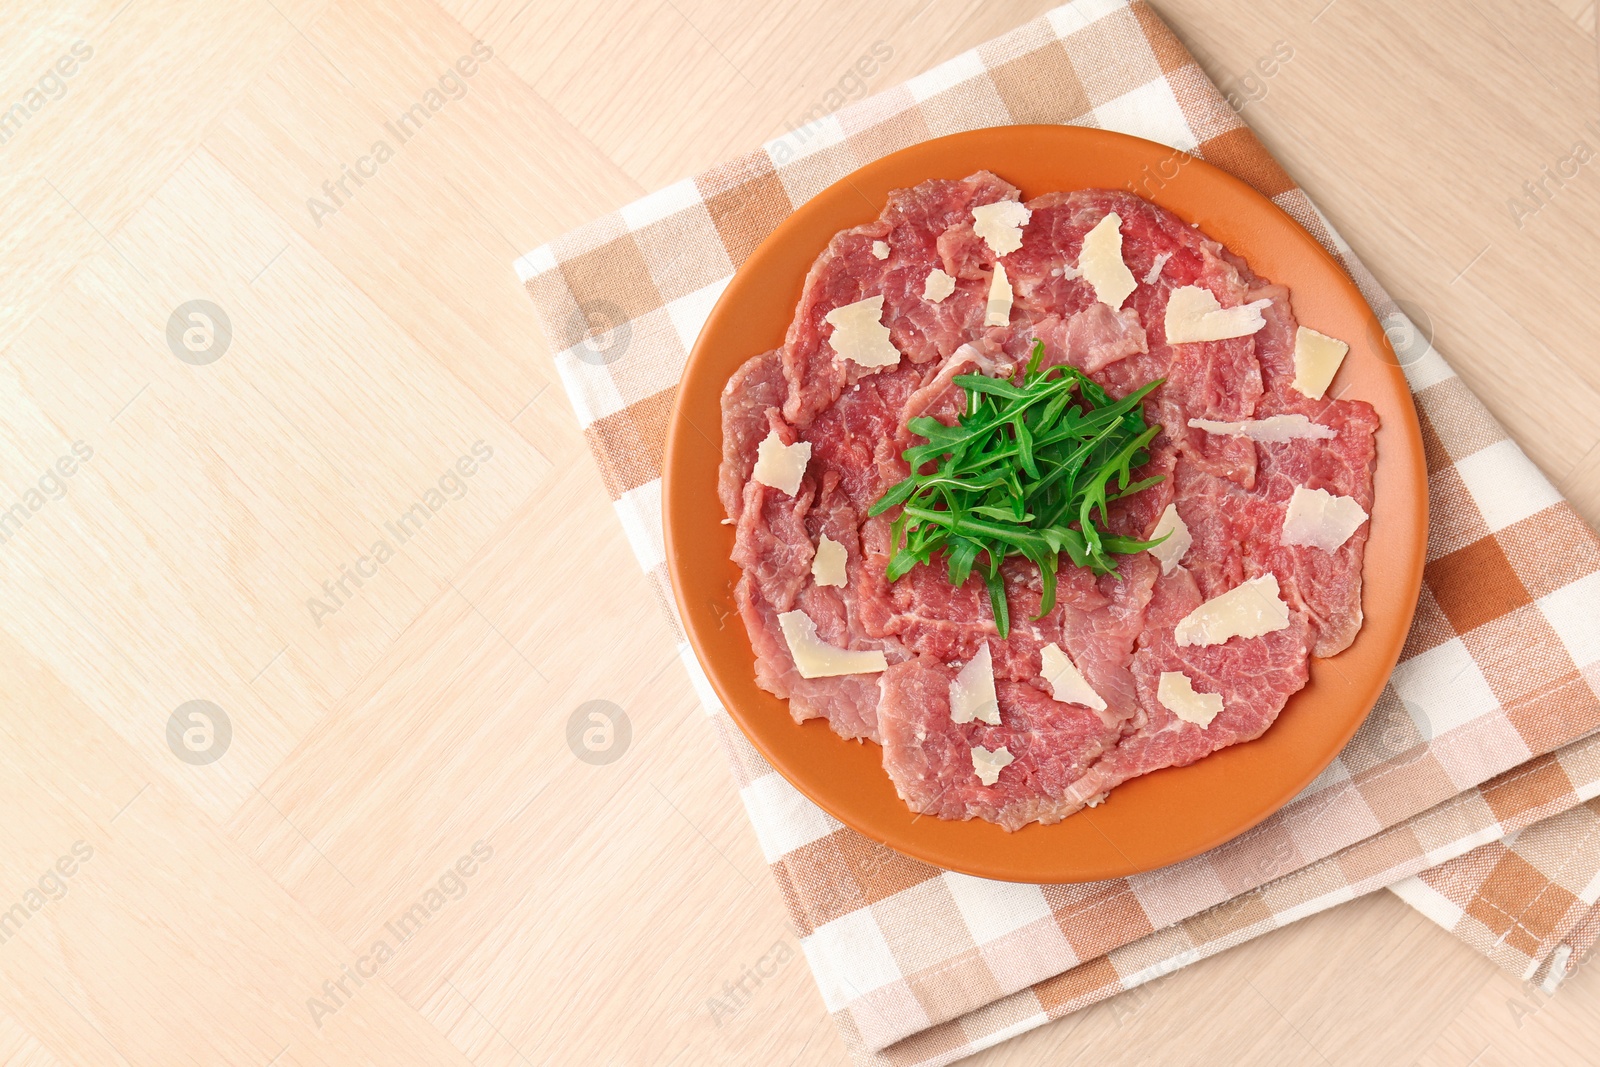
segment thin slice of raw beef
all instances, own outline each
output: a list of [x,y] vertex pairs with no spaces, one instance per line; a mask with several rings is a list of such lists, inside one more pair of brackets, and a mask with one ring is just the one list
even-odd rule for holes
[[[909,190],[896,190],[879,221],[837,234],[809,272],[783,348],[784,371],[790,385],[783,415],[798,427],[806,427],[851,385],[878,372],[837,358],[828,342],[834,328],[824,320],[831,310],[875,296],[883,295],[891,342],[913,366],[951,353],[982,329],[988,282],[959,272],[963,268],[943,258],[940,237],[965,225],[969,238],[972,207],[1018,196],[1016,189],[983,171],[965,181],[930,181]],[[958,279],[957,291],[936,305],[922,299],[928,274],[937,267]],[[888,244],[889,256],[880,261],[872,249],[876,240]]]
[[776,617],[798,607],[816,622],[820,638],[843,648],[883,648],[890,658],[904,657],[893,646],[864,637],[858,620],[852,619],[859,579],[842,589],[817,585],[810,574],[816,540],[824,532],[847,549],[847,570],[859,576],[861,560],[856,515],[839,489],[838,471],[808,472],[794,497],[750,478],[759,442],[774,430],[788,443],[797,437],[778,411],[786,391],[777,350],[748,360],[732,378],[724,395],[723,416],[724,457],[719,480],[719,495],[737,530],[733,557],[743,572],[733,593],[755,650],[757,682],[765,689],[786,700],[797,723],[821,716],[844,738],[878,740],[876,716],[877,686],[874,676],[805,679],[796,668]]
[[[1194,579],[1181,569],[1157,581],[1146,627],[1131,667],[1139,689],[1141,718],[1076,787],[1086,803],[1130,778],[1159,769],[1189,765],[1219,749],[1257,738],[1274,722],[1289,697],[1306,684],[1311,630],[1304,613],[1291,611],[1289,627],[1252,640],[1235,638],[1219,646],[1179,647],[1173,636],[1173,626],[1203,601]],[[1169,671],[1185,673],[1196,692],[1221,694],[1224,708],[1205,728],[1182,719],[1160,702],[1157,693],[1161,674]]]
[[[901,796],[914,811],[957,819],[981,817],[1013,830],[1030,821],[1055,822],[1077,810],[1088,796],[1074,786],[1140,714],[1137,680],[1130,667],[1143,628],[1157,567],[1146,555],[1123,560],[1121,577],[1092,578],[1077,568],[1064,577],[1061,602],[1041,621],[1030,620],[1039,603],[1039,577],[1030,564],[1012,563],[1014,628],[1009,639],[986,638],[994,666],[1001,724],[955,723],[950,718],[949,689],[960,665],[930,652],[891,667],[884,675],[878,712],[885,768]],[[1056,700],[1042,676],[1042,650],[1049,642],[1069,651],[1070,659],[1108,706],[1102,710]],[[1004,745],[1015,760],[991,787],[980,783],[971,760],[974,744],[993,752]]]
[[[1003,722],[997,726],[978,721],[958,725],[950,719],[949,689],[958,670],[929,655],[897,664],[883,674],[880,712],[885,768],[911,810],[948,819],[984,818],[1013,831],[1032,821],[1055,823],[1082,805],[1071,798],[1071,788],[1120,734],[1120,727],[1089,708],[1061,703],[1028,682],[1000,681],[996,686]],[[975,745],[995,752],[1004,746],[1013,758],[992,786],[983,786],[974,769],[972,750]]]
[[1253,553],[1280,575],[1288,602],[1309,612],[1318,635],[1312,652],[1321,658],[1335,655],[1350,646],[1362,624],[1361,576],[1369,525],[1364,523],[1332,554],[1316,548],[1281,545],[1282,517],[1297,486],[1352,498],[1370,515],[1373,506],[1378,415],[1370,403],[1328,397],[1314,401],[1293,389],[1296,321],[1289,306],[1288,291],[1280,286],[1263,286],[1248,293],[1248,299],[1271,298],[1274,304],[1262,312],[1268,324],[1255,336],[1265,389],[1255,417],[1298,413],[1338,431],[1335,439],[1258,445],[1260,471],[1258,478],[1259,497],[1273,506],[1253,513],[1235,512],[1241,519],[1240,538],[1255,546]]

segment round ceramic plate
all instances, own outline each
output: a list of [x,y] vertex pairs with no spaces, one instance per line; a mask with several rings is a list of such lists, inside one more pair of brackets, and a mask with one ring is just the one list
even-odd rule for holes
[[[1419,425],[1404,378],[1380,324],[1338,262],[1284,212],[1241,180],[1166,146],[1110,132],[1069,126],[1013,126],[973,131],[926,142],[878,160],[821,192],[780,225],[740,268],[715,306],[689,357],[669,428],[662,490],[668,564],[688,638],[725,708],[768,761],[798,789],[846,825],[908,856],[974,876],[1031,882],[1076,882],[1117,877],[1181,861],[1241,834],[1283,806],[1327,766],[1371,709],[1398,657],[1418,598],[1426,538],[1426,478]],[[836,232],[876,219],[891,191],[934,178],[960,179],[985,168],[1020,188],[1025,201],[1047,192],[1101,187],[1129,189],[1165,207],[1244,257],[1262,278],[1289,285],[1298,321],[1348,342],[1352,348],[1329,394],[1370,402],[1381,415],[1374,505],[1364,571],[1365,625],[1351,647],[1336,657],[1312,660],[1310,681],[1261,739],[1222,750],[1190,766],[1157,771],[1120,785],[1103,804],[1049,826],[1034,824],[1012,834],[981,820],[955,822],[914,815],[898,797],[875,745],[842,740],[820,719],[796,726],[785,703],[755,686],[753,651],[734,602],[733,527],[723,524],[715,486],[721,454],[720,391],[742,361],[782,344],[809,268]]]

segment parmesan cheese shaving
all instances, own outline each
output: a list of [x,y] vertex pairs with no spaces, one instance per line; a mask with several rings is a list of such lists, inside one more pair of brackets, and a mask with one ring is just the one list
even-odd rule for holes
[[1152,540],[1160,539],[1170,533],[1166,540],[1150,548],[1149,553],[1160,562],[1164,576],[1176,570],[1193,543],[1193,538],[1186,524],[1177,511],[1175,504],[1169,503],[1163,512],[1151,536]]
[[1003,265],[996,262],[988,296],[985,320],[985,326],[1005,326],[1009,324],[1013,301],[1013,290]]
[[1303,487],[1296,487],[1286,512],[1282,530],[1282,544],[1316,548],[1331,553],[1341,547],[1369,516],[1357,501],[1350,497],[1331,494],[1322,489],[1309,490]]
[[1223,709],[1223,698],[1218,694],[1196,692],[1189,677],[1181,672],[1162,672],[1158,684],[1157,697],[1159,702],[1181,720],[1206,728]]
[[1031,217],[1031,211],[1019,202],[1006,200],[972,208],[974,233],[987,242],[997,256],[1003,256],[1019,248],[1022,242],[1021,230]]
[[974,770],[981,783],[986,786],[994,786],[1002,769],[1014,762],[1014,758],[1004,745],[992,752],[980,746],[974,746],[971,751]]
[[1165,265],[1172,256],[1172,252],[1160,252],[1154,258],[1151,267],[1142,280],[1146,284],[1152,284],[1160,277]]
[[1120,232],[1120,216],[1112,211],[1085,235],[1079,258],[1078,269],[1081,275],[1095,290],[1097,299],[1115,310],[1120,309],[1127,296],[1137,287],[1137,283],[1122,257],[1122,236]]
[[1288,605],[1282,600],[1277,577],[1270,572],[1260,577],[1247,581],[1201,605],[1180,621],[1174,629],[1175,642],[1181,647],[1219,645],[1234,637],[1254,638],[1285,628],[1289,625]]
[[1190,419],[1187,425],[1215,434],[1248,438],[1261,443],[1280,443],[1297,439],[1332,439],[1338,433],[1329,426],[1312,422],[1306,415],[1274,415],[1266,419],[1237,422],[1228,422],[1200,419]]
[[1311,399],[1321,399],[1349,350],[1347,343],[1302,326],[1297,328],[1294,353],[1295,377],[1291,386]]
[[992,665],[992,658],[988,645],[984,643],[976,655],[964,666],[950,685],[950,715],[954,723],[968,723],[976,719],[992,725],[1000,725],[1000,717]]
[[1270,305],[1270,300],[1259,300],[1232,308],[1223,309],[1214,295],[1203,287],[1190,285],[1179,288],[1171,293],[1166,309],[1164,323],[1166,338],[1169,344],[1211,341],[1251,335],[1260,330],[1266,323],[1259,310]]
[[890,250],[886,242],[879,240],[875,240],[872,245],[872,253],[875,258],[879,260],[887,260]]
[[796,610],[779,614],[778,620],[792,657],[802,677],[809,679],[854,674],[882,672],[887,669],[886,656],[879,650],[844,650],[826,644],[818,637],[814,621],[802,611]]
[[1042,661],[1042,675],[1050,686],[1054,699],[1063,703],[1083,705],[1097,711],[1106,711],[1107,703],[1091,686],[1076,666],[1057,644],[1052,642],[1044,646],[1041,653]]
[[954,278],[936,267],[928,275],[925,281],[923,296],[925,300],[937,304],[953,293],[956,287]]
[[817,544],[811,570],[814,581],[818,586],[843,587],[847,584],[846,566],[848,555],[843,545],[830,539],[826,534],[822,534]]
[[889,329],[881,323],[884,298],[880,295],[836,308],[826,314],[825,319],[834,329],[828,341],[835,353],[862,366],[874,368],[897,365],[902,355],[891,343]]
[[758,446],[758,455],[751,476],[762,484],[782,491],[791,496],[795,495],[809,460],[812,448],[809,442],[800,441],[790,445],[783,442],[776,430],[771,430]]

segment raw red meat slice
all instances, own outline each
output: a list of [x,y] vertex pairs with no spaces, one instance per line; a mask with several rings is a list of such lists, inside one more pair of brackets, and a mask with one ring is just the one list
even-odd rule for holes
[[[1124,559],[1121,578],[1092,578],[1086,571],[1071,568],[1063,577],[1058,605],[1044,620],[1030,621],[1039,604],[1039,579],[1031,564],[1009,562],[1013,632],[1006,641],[988,637],[1001,713],[1001,725],[951,722],[948,689],[959,668],[947,658],[929,651],[885,671],[879,711],[885,767],[903,799],[917,811],[958,819],[983,817],[1013,830],[1029,821],[1054,822],[1074,812],[1095,794],[1078,791],[1074,784],[1139,714],[1139,694],[1130,661],[1143,627],[1157,567],[1147,555]],[[1069,656],[1108,707],[1102,711],[1056,701],[1041,675],[1043,647],[1050,643],[1071,651]],[[983,786],[974,773],[970,755],[973,744],[993,751],[1003,744],[1015,759],[993,786]],[[976,653],[979,642],[973,642],[963,660]]]
[[1180,464],[1176,490],[1180,508],[1197,542],[1188,563],[1208,600],[1243,580],[1239,563],[1244,557],[1277,574],[1287,603],[1308,613],[1316,633],[1314,655],[1331,657],[1349,646],[1361,626],[1361,567],[1369,527],[1364,524],[1335,552],[1280,543],[1283,520],[1296,486],[1354,498],[1369,514],[1372,507],[1378,416],[1371,406],[1361,401],[1312,400],[1292,389],[1295,322],[1288,304],[1288,291],[1279,286],[1264,286],[1249,292],[1249,299],[1268,298],[1274,303],[1263,311],[1268,324],[1255,336],[1266,389],[1252,417],[1299,413],[1338,432],[1332,440],[1307,439],[1253,445],[1257,461],[1251,492],[1198,466]]
[[718,494],[724,509],[730,519],[737,521],[742,511],[745,486],[751,476],[759,443],[770,430],[769,411],[781,408],[788,387],[782,373],[781,350],[774,350],[747,360],[732,376],[722,392],[722,423],[723,459],[719,469]]
[[798,673],[777,621],[780,613],[800,607],[817,623],[819,636],[842,647],[875,648],[881,644],[853,634],[861,633],[860,623],[852,618],[856,580],[842,589],[814,585],[810,572],[816,538],[823,532],[846,547],[851,572],[860,572],[860,550],[855,514],[839,490],[840,474],[829,470],[820,478],[822,506],[816,506],[820,480],[808,472],[794,498],[751,479],[758,443],[774,428],[788,441],[795,435],[777,412],[786,391],[777,350],[748,360],[733,377],[724,393],[723,426],[725,456],[719,479],[719,495],[737,531],[733,558],[743,570],[734,595],[755,650],[758,685],[787,700],[796,723],[823,716],[842,737],[877,740],[877,683],[871,675],[807,680]]
[[[949,819],[981,817],[1014,831],[1032,821],[1054,823],[1082,806],[1071,790],[1119,734],[1120,725],[1085,707],[1061,703],[1027,682],[999,681],[996,688],[1003,711],[1001,726],[976,721],[959,725],[950,720],[949,688],[958,671],[929,655],[892,666],[883,676],[880,708],[885,766],[900,795],[914,811]],[[991,787],[982,784],[973,768],[972,746],[994,751],[1004,746],[1013,758]]]
[[[1220,645],[1205,647],[1178,647],[1171,633],[1175,624],[1204,601],[1191,576],[1181,570],[1158,580],[1145,631],[1131,667],[1139,688],[1141,715],[1133,727],[1080,784],[1079,789],[1100,796],[1129,778],[1163,768],[1187,765],[1221,748],[1259,737],[1274,721],[1290,695],[1299,690],[1308,678],[1309,623],[1303,613],[1291,612],[1289,627],[1253,640],[1234,639]],[[1156,698],[1161,673],[1171,671],[1185,673],[1197,692],[1222,694],[1223,711],[1204,728],[1178,718]]]
[[[979,280],[943,257],[941,237],[966,226],[969,247],[977,241],[970,233],[971,207],[1017,196],[1017,190],[984,171],[964,181],[933,181],[893,194],[880,221],[837,234],[810,270],[783,349],[784,371],[791,387],[783,415],[798,427],[806,427],[850,385],[875,372],[836,357],[827,340],[834,329],[824,318],[833,309],[882,294],[891,342],[914,366],[954,352],[982,323],[987,291],[987,275],[981,287],[970,283]],[[938,266],[958,279],[957,291],[936,306],[922,299],[927,274]],[[891,250],[887,260],[878,260],[871,249],[876,240],[884,240]]]

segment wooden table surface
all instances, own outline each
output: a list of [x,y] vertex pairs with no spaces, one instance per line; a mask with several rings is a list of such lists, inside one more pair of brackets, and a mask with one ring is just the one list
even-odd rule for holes
[[[880,41],[893,55],[866,89],[884,89],[1044,11],[1047,0],[832,0],[814,5],[706,0],[242,0],[228,4],[112,0],[3,8],[0,147],[0,665],[0,910],[0,1059],[25,1064],[839,1064],[846,1056],[799,954],[736,793],[585,449],[510,261],[570,227],[777,135],[841,89],[856,58]],[[1532,456],[1591,521],[1600,520],[1600,162],[1550,181],[1578,140],[1600,151],[1593,0],[1471,0],[1398,6],[1369,0],[1157,0],[1158,7],[1271,147]],[[1600,968],[1585,968],[1552,998],[1527,989],[1387,894],[1378,892],[1003,1045],[974,1064],[1573,1064],[1593,1062],[1600,1037]],[[606,764],[576,759],[568,726],[590,700],[619,706],[632,728]],[[742,983],[741,1010],[714,1014],[709,1003]],[[1285,45],[1293,54],[1265,77],[1255,65]]]

